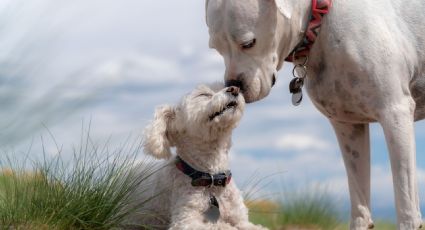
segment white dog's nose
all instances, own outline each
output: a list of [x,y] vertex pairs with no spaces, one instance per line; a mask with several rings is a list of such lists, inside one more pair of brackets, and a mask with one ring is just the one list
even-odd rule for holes
[[240,88],[241,90],[242,86],[242,81],[240,80],[226,80],[225,82],[225,86],[228,87],[234,86]]
[[231,86],[227,88],[226,91],[226,92],[231,93],[234,97],[235,95],[235,97],[239,95],[240,89],[237,87],[235,86]]

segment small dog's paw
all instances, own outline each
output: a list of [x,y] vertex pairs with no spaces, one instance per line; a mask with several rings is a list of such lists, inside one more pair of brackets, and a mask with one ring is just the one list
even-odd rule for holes
[[260,225],[255,225],[251,223],[247,223],[245,224],[239,225],[238,224],[237,229],[242,230],[267,230],[269,229]]
[[238,230],[238,228],[236,228],[229,224],[225,223],[219,223],[215,225],[214,226],[212,229],[217,230]]
[[267,230],[269,229],[260,225],[255,225],[257,230]]

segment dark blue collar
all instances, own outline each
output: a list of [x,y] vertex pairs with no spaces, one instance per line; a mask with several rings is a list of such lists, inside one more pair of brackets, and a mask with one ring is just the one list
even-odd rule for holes
[[178,156],[177,155],[175,162],[177,168],[186,175],[192,178],[192,180],[191,185],[196,187],[199,186],[207,187],[216,186],[220,186],[224,187],[231,182],[232,174],[230,170],[226,170],[225,172],[216,174],[212,174],[204,172],[199,171],[193,168],[187,163],[184,161]]

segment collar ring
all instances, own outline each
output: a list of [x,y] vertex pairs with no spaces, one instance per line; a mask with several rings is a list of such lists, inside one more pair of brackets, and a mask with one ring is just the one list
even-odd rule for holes
[[209,174],[211,177],[211,183],[208,187],[208,188],[212,188],[214,185],[214,175],[213,174]]

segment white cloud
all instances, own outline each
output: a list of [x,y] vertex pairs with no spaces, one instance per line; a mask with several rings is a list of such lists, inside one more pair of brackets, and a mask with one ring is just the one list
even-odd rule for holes
[[286,134],[280,137],[275,144],[278,149],[288,150],[303,151],[309,150],[318,151],[324,151],[330,149],[331,144],[324,140],[322,140],[318,137],[307,134],[297,133],[299,134]]
[[[153,57],[140,54],[107,61],[99,65],[94,74],[100,78],[98,83],[110,85],[122,83],[131,84],[129,85],[137,84],[146,86],[164,83],[170,84],[171,83],[178,83],[183,81],[184,77],[181,69],[181,65],[174,60],[167,59],[160,57]],[[90,80],[94,80],[92,77]]]

